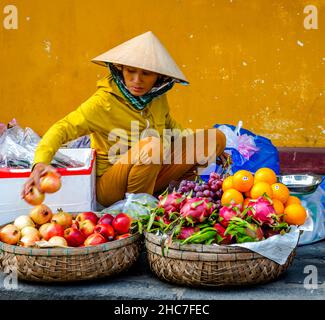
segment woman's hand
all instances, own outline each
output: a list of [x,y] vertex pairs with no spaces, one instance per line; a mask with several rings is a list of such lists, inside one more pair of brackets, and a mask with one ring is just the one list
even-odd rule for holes
[[25,183],[21,192],[21,196],[23,199],[30,190],[33,185],[35,185],[37,189],[41,192],[40,183],[40,178],[49,172],[54,172],[58,175],[60,176],[59,174],[54,167],[51,166],[43,163],[37,163],[34,167],[29,178],[28,179]]

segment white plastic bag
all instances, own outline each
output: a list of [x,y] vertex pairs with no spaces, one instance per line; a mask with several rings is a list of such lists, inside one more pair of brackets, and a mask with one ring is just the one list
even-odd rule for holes
[[[21,169],[30,168],[33,162],[35,150],[41,138],[30,128],[27,127],[24,129],[18,125],[17,121],[14,119],[6,126],[0,123],[0,167]],[[74,160],[71,158],[58,151],[55,155],[51,163],[55,167],[61,168],[70,167],[80,167],[84,166],[84,163]]]
[[246,134],[240,135],[240,130],[243,126],[243,122],[239,121],[237,126],[234,131],[230,128],[228,126],[224,125],[219,126],[218,129],[222,131],[225,134],[226,138],[226,148],[232,148],[236,150],[247,160],[249,160],[253,154],[255,154],[259,149],[256,145],[254,141],[254,137],[250,136]]
[[101,214],[108,213],[113,214],[117,214],[121,212],[129,214],[131,217],[135,218],[141,215],[146,215],[150,214],[150,210],[154,208],[158,205],[158,200],[150,194],[144,193],[140,193],[136,194],[132,193],[126,193],[126,198],[115,203],[109,207],[101,211]]

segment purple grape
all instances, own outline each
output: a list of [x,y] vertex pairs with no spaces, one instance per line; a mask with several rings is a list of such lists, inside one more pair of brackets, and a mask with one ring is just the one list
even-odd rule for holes
[[218,191],[219,189],[219,187],[215,185],[213,185],[209,188],[213,191]]
[[220,188],[222,187],[222,182],[220,180],[215,184]]
[[210,195],[210,191],[208,190],[204,190],[203,193],[204,196],[209,197]]
[[191,181],[191,183],[190,181],[188,185],[190,188],[194,188],[195,187],[195,183]]
[[196,196],[199,197],[199,198],[205,196],[202,194],[204,193],[200,191],[196,193]]
[[196,185],[194,189],[195,192],[201,191],[199,186]]
[[217,179],[217,180],[220,179],[220,175],[215,172],[213,172],[210,174],[210,178]]

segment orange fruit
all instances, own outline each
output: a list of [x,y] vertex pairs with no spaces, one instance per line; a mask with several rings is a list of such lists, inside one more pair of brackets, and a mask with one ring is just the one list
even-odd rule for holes
[[272,198],[272,194],[273,196],[271,185],[265,182],[256,182],[258,183],[254,184],[250,192],[251,196],[252,199],[256,199],[259,197],[264,195],[264,193],[271,198]]
[[271,185],[277,182],[277,178],[275,173],[272,169],[265,167],[266,168],[261,168],[256,171],[254,176],[255,182],[266,182],[270,184]]
[[233,176],[227,176],[229,177],[225,178],[222,184],[222,190],[225,191],[228,189],[233,188]]
[[254,179],[253,174],[246,170],[238,170],[233,176],[233,188],[241,192],[246,192],[250,190],[253,185],[254,181]]
[[221,201],[222,206],[228,205],[234,202],[236,204],[242,204],[244,200],[243,195],[237,190],[232,188],[227,190],[222,194]]
[[281,183],[275,183],[271,185],[271,186],[273,193],[273,199],[277,199],[279,200],[284,204],[288,199],[290,195],[289,189],[283,184]]
[[281,201],[277,199],[273,199],[272,202],[273,200],[273,206],[275,210],[276,214],[283,214],[284,210],[284,206],[282,202]]
[[288,205],[284,210],[284,219],[288,224],[293,225],[300,225],[304,224],[307,217],[307,214],[305,209],[302,205],[298,204],[290,204],[292,205]]
[[289,196],[289,197],[285,203],[285,206],[287,206],[291,204],[301,204],[301,202],[299,198],[295,196]]

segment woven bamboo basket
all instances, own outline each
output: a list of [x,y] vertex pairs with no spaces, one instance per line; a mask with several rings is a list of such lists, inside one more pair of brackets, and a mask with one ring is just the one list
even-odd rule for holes
[[76,248],[69,247],[65,248],[28,248],[6,244],[0,241],[0,264],[2,271],[15,270],[19,279],[30,281],[43,282],[62,282],[86,280],[111,276],[116,275],[130,268],[138,258],[140,251],[140,245],[141,239],[138,233],[126,238],[105,243],[99,245]]
[[211,286],[220,287],[250,285],[258,284],[268,282],[275,279],[285,272],[292,262],[295,255],[294,249],[283,266],[259,254],[242,247],[205,245],[196,244],[180,245],[180,243],[174,242],[162,253],[162,237],[149,233],[145,233],[145,243],[149,264],[152,271],[155,274],[162,280],[181,285],[197,287],[202,286]]

